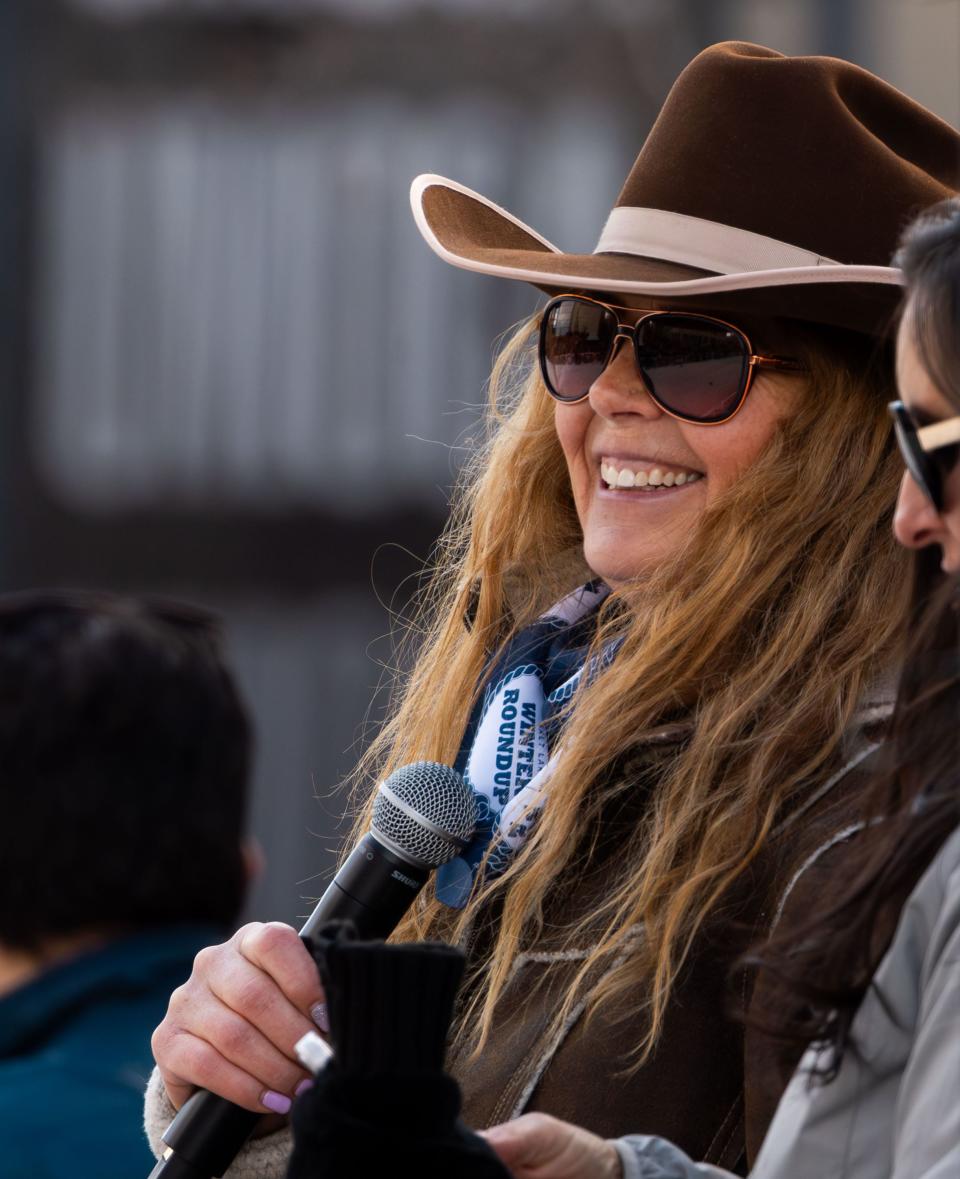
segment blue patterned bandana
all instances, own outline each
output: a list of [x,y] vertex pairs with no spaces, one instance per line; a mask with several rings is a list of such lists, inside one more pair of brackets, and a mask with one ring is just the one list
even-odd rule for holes
[[487,875],[500,874],[525,840],[545,800],[545,790],[560,751],[559,738],[563,710],[584,678],[589,679],[611,662],[622,640],[614,640],[586,667],[586,656],[595,630],[597,610],[610,591],[603,581],[591,581],[569,594],[528,627],[519,632],[497,659],[483,694],[470,717],[455,766],[476,796],[479,821],[474,840],[461,856],[437,870],[436,893],[439,900],[452,908],[463,908],[470,894],[479,866],[489,847],[493,849],[486,866]]

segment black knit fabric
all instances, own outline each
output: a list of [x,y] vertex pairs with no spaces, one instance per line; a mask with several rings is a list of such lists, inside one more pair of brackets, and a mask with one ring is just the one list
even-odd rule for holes
[[444,1047],[463,965],[462,955],[452,947],[428,944],[391,946],[353,941],[342,925],[323,929],[312,947],[326,991],[334,1058],[317,1076],[315,1086],[297,1099],[293,1111],[294,1146],[286,1179],[444,1179],[509,1179],[509,1174],[486,1142],[459,1122],[461,1100],[458,1086],[443,1070]]
[[397,1073],[441,1072],[443,1065],[447,1033],[464,965],[463,955],[452,946],[434,943],[392,945],[351,940],[349,926],[338,923],[323,928],[314,940],[314,952],[326,993],[332,1043],[340,1069],[349,1075],[372,1076]]
[[297,1098],[292,1112],[294,1144],[286,1179],[428,1179],[510,1179],[509,1173],[485,1141],[459,1122],[460,1095],[455,1081],[445,1074],[411,1077],[344,1077],[333,1062],[324,1069],[314,1088]]

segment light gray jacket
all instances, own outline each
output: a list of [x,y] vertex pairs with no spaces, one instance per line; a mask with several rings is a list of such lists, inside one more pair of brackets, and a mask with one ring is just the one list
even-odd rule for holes
[[[957,830],[945,844],[909,898],[892,941],[851,1027],[857,1051],[847,1051],[836,1079],[827,1085],[811,1085],[808,1078],[814,1050],[806,1054],[779,1105],[749,1179],[956,1179],[960,1174],[960,834]],[[669,1142],[656,1137],[630,1136],[617,1141],[625,1179],[735,1179],[730,1173],[710,1165],[695,1163]]]

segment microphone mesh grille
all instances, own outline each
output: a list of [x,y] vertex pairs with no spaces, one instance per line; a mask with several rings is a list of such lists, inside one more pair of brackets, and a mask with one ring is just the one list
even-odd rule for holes
[[425,867],[436,868],[453,859],[472,837],[476,823],[476,808],[473,794],[459,773],[448,766],[433,762],[423,761],[400,767],[383,782],[414,814],[407,813],[378,791],[374,804],[371,831],[374,836],[381,835],[399,854]]

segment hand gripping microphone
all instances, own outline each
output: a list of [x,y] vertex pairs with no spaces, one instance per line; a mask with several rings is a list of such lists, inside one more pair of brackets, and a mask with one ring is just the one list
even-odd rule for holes
[[[299,934],[304,939],[331,920],[352,920],[359,937],[370,940],[389,937],[434,870],[456,857],[472,837],[477,819],[474,797],[459,774],[448,766],[431,762],[419,762],[396,769],[377,789],[371,826],[334,877]],[[220,1179],[262,1116],[200,1089],[186,1101],[162,1137],[167,1148],[148,1179]]]

